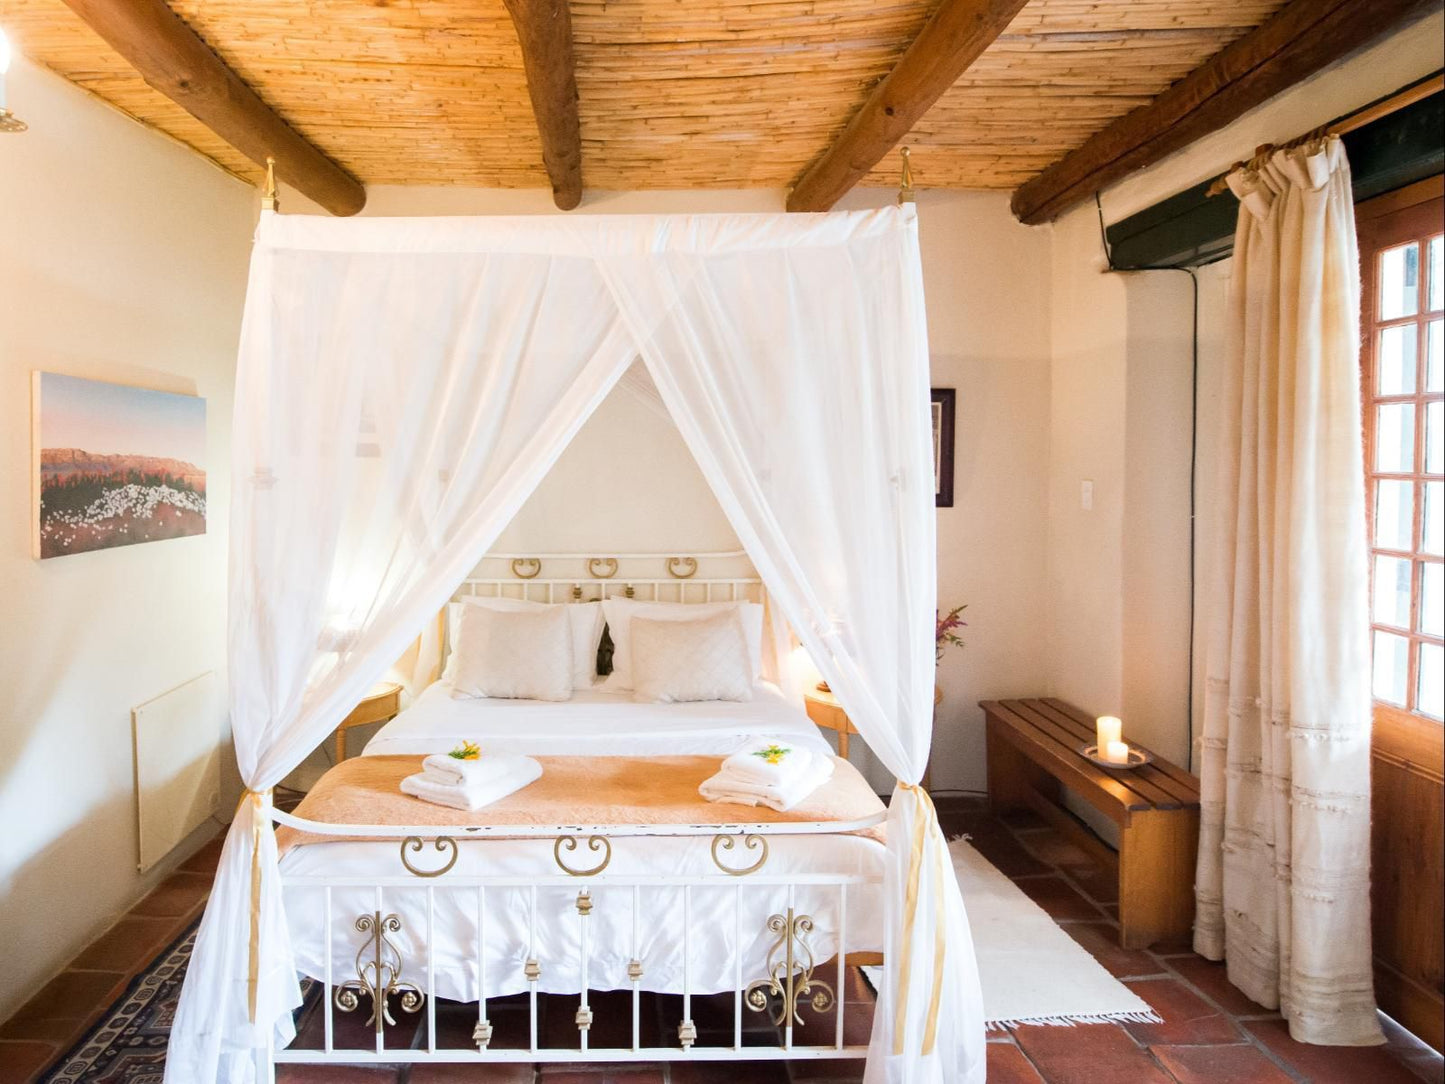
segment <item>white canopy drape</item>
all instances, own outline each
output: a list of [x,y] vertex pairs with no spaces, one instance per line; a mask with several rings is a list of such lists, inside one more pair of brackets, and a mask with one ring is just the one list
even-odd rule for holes
[[631,361],[639,355],[782,615],[798,634],[874,751],[902,783],[889,806],[887,980],[875,1019],[868,1080],[915,1084],[984,1080],[982,1007],[966,917],[931,804],[918,787],[931,741],[935,556],[926,336],[915,216],[912,208],[813,216],[748,216],[342,220],[263,214],[253,258],[238,369],[234,434],[230,641],[232,723],[247,799],[228,836],[171,1038],[167,1084],[250,1081],[254,1046],[289,1042],[299,993],[279,886],[275,843],[265,813],[270,789],[327,735],[482,556]]
[[1366,520],[1359,372],[1359,270],[1349,167],[1339,139],[1277,152],[1256,170],[1234,172],[1228,182],[1241,202],[1235,243],[1217,487],[1219,506],[1228,510],[1219,528],[1200,764],[1202,807],[1194,946],[1204,957],[1226,960],[1230,980],[1261,1005],[1280,1008],[1295,1039],[1315,1044],[1362,1045],[1383,1042],[1373,996],[1369,901],[1371,712]]

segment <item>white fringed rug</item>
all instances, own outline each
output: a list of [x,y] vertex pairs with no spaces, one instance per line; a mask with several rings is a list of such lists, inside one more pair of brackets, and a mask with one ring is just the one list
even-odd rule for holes
[[[1023,1024],[1061,1026],[1110,1022],[1160,1022],[1159,1016],[1140,998],[1110,974],[1035,903],[962,838],[949,844],[963,896],[977,956],[986,1025],[991,1031]],[[866,968],[875,987],[881,982],[881,969]]]

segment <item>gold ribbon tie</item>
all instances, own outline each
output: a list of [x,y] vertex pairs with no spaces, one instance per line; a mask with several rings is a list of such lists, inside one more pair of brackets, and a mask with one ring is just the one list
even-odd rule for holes
[[263,831],[269,826],[269,811],[272,805],[273,791],[269,788],[263,791],[245,790],[237,809],[238,817],[249,803],[252,813],[252,845],[249,911],[248,1012],[251,1023],[256,1022],[259,972],[261,878],[260,850]]
[[[898,977],[898,995],[895,1013],[893,1054],[900,1055],[904,1052],[906,1023],[908,1012],[908,985],[912,967],[912,944],[923,870],[925,849],[930,829],[937,826],[936,810],[926,790],[916,784],[900,783],[898,789],[910,792],[921,807],[915,814],[906,887],[902,948]],[[932,1054],[935,1049],[946,953],[946,937],[943,923],[945,866],[940,852],[934,873],[933,891],[935,940],[930,1001],[921,1048],[922,1055]]]

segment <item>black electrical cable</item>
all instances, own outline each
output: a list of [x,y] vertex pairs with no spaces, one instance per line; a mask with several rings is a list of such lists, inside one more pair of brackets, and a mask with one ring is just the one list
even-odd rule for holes
[[1119,268],[1114,263],[1105,225],[1100,195],[1096,191],[1095,198],[1101,241],[1108,271],[1112,273],[1127,271],[1171,271],[1187,273],[1192,283],[1191,399],[1189,510],[1189,618],[1187,692],[1186,718],[1188,739],[1186,768],[1192,771],[1194,755],[1194,708],[1196,552],[1198,433],[1199,318],[1200,306],[1199,281],[1194,267],[1161,265]]

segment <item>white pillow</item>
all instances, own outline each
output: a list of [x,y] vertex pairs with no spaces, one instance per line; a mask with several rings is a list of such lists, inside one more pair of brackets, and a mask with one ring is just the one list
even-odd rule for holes
[[451,651],[441,680],[451,680],[455,672],[455,646],[458,641],[459,620],[464,607],[477,606],[505,612],[524,612],[555,608],[565,609],[571,625],[573,670],[572,688],[585,689],[592,686],[596,678],[596,660],[604,625],[603,613],[600,602],[552,604],[504,597],[464,596],[460,601],[450,603],[447,608],[447,642]]
[[707,603],[688,603],[641,601],[623,598],[607,598],[601,603],[613,644],[612,673],[606,683],[608,690],[629,690],[633,688],[630,622],[636,617],[652,620],[691,621],[725,612],[737,612],[741,619],[747,643],[752,676],[760,676],[762,669],[763,606],[757,603],[742,601]]
[[565,611],[557,607],[512,611],[481,606],[465,606],[461,612],[455,652],[456,666],[452,681],[453,698],[496,698],[564,701],[571,698],[573,669],[571,625]]
[[694,620],[660,620],[636,617],[630,621],[634,700],[655,702],[744,701],[752,699],[753,673],[741,613],[735,608]]

